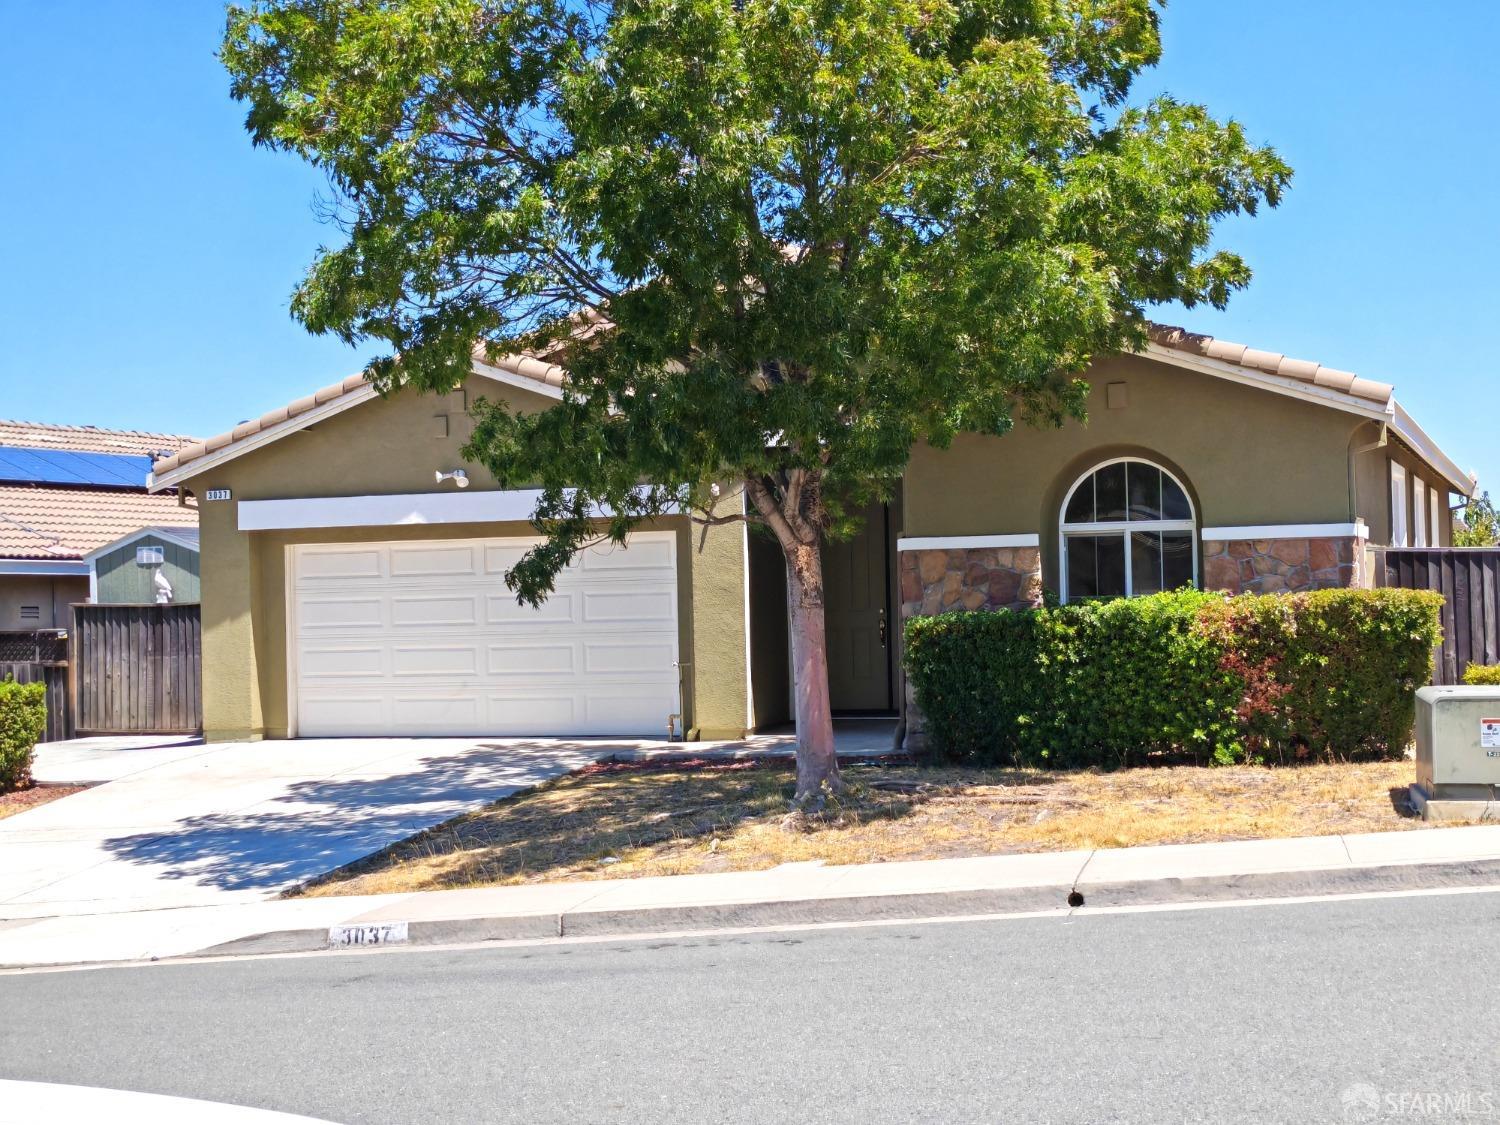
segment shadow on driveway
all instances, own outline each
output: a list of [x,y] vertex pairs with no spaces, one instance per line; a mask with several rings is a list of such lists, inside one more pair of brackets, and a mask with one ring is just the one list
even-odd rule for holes
[[169,831],[135,834],[105,840],[104,847],[119,861],[162,868],[157,877],[230,891],[279,890],[348,863],[449,818],[610,755],[634,750],[632,743],[550,741],[545,743],[510,742],[504,745],[481,745],[464,753],[422,759],[414,770],[382,777],[336,777],[290,784],[285,793],[238,812],[216,813],[185,818]]

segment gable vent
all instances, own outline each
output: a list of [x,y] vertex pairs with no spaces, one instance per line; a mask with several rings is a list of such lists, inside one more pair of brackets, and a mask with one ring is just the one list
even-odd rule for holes
[[40,606],[21,606],[19,615],[21,620],[40,620]]

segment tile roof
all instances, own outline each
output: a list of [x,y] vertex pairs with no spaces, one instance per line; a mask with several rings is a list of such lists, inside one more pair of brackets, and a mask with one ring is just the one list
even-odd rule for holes
[[[1306,360],[1300,360],[1191,332],[1183,328],[1152,323],[1149,327],[1150,342],[1173,350],[1205,357],[1243,368],[1324,387],[1384,405],[1390,403],[1393,387]],[[293,403],[246,422],[212,438],[183,445],[174,454],[155,462],[154,471],[159,476],[368,385],[363,373],[351,375]],[[475,346],[475,361],[557,389],[566,381],[567,371],[557,364],[523,354],[488,359],[482,346]]]
[[79,559],[98,547],[144,527],[197,528],[198,509],[180,507],[174,494],[153,495],[133,490],[100,490],[72,487],[0,484],[0,559]]
[[1361,378],[1352,373],[1323,366],[1313,361],[1289,358],[1279,353],[1268,352],[1168,325],[1151,324],[1148,330],[1151,342],[1176,351],[1198,355],[1236,366],[1335,390],[1383,405],[1388,404],[1394,392],[1391,385]]
[[194,437],[127,430],[113,430],[90,426],[79,426],[0,420],[0,446],[9,446],[121,454],[140,456],[178,449],[195,441]]

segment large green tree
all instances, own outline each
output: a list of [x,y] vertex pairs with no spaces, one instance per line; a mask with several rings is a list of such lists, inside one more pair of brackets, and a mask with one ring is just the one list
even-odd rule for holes
[[312,330],[384,346],[369,368],[381,388],[449,389],[470,372],[473,350],[548,354],[571,371],[562,403],[532,416],[481,403],[468,454],[506,483],[544,486],[534,521],[547,537],[506,579],[525,601],[545,598],[559,569],[586,544],[687,506],[701,522],[748,520],[768,527],[786,554],[796,690],[799,801],[839,785],[828,699],[820,545],[853,530],[856,512],[897,485],[915,442],[945,446],[959,431],[1002,435],[1019,419],[1049,426],[1082,414],[1086,386],[1077,378],[1094,355],[1139,346],[1152,303],[1221,304],[1250,277],[1243,260],[1211,244],[1216,220],[1278,201],[1291,172],[1278,157],[1202,107],[1163,97],[1132,104],[1131,81],[1160,56],[1157,5],[1144,0],[263,0],[230,9],[222,53],[255,143],[296,152],[326,171],[334,189],[342,242],[321,252],[294,298],[294,313]]
[[1500,519],[1487,491],[1469,500],[1462,512],[1461,523],[1453,529],[1453,546],[1468,547],[1493,547],[1500,543]]

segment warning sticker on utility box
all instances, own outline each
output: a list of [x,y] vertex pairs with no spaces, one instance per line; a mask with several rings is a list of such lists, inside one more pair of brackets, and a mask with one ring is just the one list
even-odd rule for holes
[[1481,748],[1489,749],[1500,748],[1500,717],[1480,719],[1480,740]]

